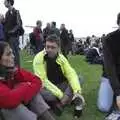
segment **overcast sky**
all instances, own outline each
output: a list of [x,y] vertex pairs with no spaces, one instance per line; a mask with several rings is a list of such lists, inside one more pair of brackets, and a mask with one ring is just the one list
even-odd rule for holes
[[[20,10],[21,15],[23,20],[24,26],[27,25],[35,25],[37,19],[38,19],[42,20],[43,24],[43,28],[45,26],[47,22],[56,21],[57,23],[57,27],[59,27],[61,23],[65,23],[67,28],[69,29],[73,29],[74,33],[76,37],[91,36],[92,34],[101,36],[103,33],[107,33],[112,31],[115,29],[111,27],[117,26],[116,25],[116,17],[118,13],[119,11],[120,13],[120,0],[15,0],[15,8]],[[5,6],[4,8],[3,1],[5,0],[0,0],[0,13],[5,13],[6,11]],[[26,32],[28,32],[28,29],[26,29]]]

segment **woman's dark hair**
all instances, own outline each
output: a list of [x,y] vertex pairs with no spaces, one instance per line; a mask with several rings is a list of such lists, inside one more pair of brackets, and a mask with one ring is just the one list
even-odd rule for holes
[[1,41],[0,42],[0,60],[1,58],[4,53],[5,48],[9,46],[9,44],[5,42]]
[[14,3],[14,0],[7,0],[7,2],[9,2],[13,7]]

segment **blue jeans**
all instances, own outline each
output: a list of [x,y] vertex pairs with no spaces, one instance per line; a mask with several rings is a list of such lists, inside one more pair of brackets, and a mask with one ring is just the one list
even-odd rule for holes
[[109,112],[112,106],[113,100],[113,93],[114,95],[112,88],[110,84],[109,79],[108,79],[104,77],[102,77],[101,80],[100,86],[98,94],[98,98],[97,103],[98,109],[102,112]]
[[20,54],[19,41],[19,37],[10,37],[8,42],[13,51],[14,57],[15,55],[14,62],[15,60],[15,65],[20,66]]

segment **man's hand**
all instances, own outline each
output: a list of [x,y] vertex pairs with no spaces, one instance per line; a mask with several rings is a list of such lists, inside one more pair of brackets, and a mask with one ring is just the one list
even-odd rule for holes
[[64,105],[68,104],[70,100],[70,97],[68,95],[64,95],[62,99],[61,100],[61,104]]
[[79,93],[75,93],[72,99],[73,102],[77,97],[81,99],[82,100],[82,104],[85,105],[85,101],[84,97],[80,94]]
[[120,96],[117,96],[116,99],[116,103],[119,110],[120,110]]

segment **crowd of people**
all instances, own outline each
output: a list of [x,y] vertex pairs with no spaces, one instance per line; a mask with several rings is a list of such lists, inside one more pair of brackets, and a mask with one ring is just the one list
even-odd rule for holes
[[44,45],[46,41],[46,39],[49,35],[54,34],[56,34],[59,38],[60,36],[61,51],[66,58],[68,53],[70,53],[68,52],[72,50],[72,44],[75,40],[72,30],[69,30],[69,32],[65,26],[65,24],[61,24],[60,29],[56,28],[56,22],[47,23],[46,27],[42,30],[42,22],[41,20],[37,20],[36,25],[36,27],[34,27],[33,32],[32,31],[29,35],[31,49],[32,49],[34,54],[36,54],[40,51],[44,49]]
[[80,40],[76,42],[72,30],[68,31],[64,24],[61,24],[60,29],[56,28],[56,22],[47,23],[46,27],[42,31],[42,21],[37,19],[36,26],[33,30],[33,32],[29,34],[31,48],[34,52],[33,67],[34,74],[20,67],[19,42],[19,36],[24,35],[24,30],[22,26],[22,20],[19,11],[13,7],[14,3],[14,0],[5,0],[4,3],[5,7],[9,9],[8,10],[5,15],[5,18],[1,13],[0,18],[0,120],[54,120],[57,118],[53,115],[61,116],[63,112],[66,105],[74,105],[74,117],[80,117],[82,111],[85,106],[85,100],[82,93],[82,89],[81,84],[83,83],[82,79],[71,66],[66,56],[71,52],[72,55],[80,54],[86,56],[86,61],[91,64],[101,64],[103,67],[103,73],[101,76],[101,81],[98,94],[97,106],[100,111],[109,113],[105,119],[108,120],[119,120],[120,116],[120,74],[119,70],[120,66],[119,59],[120,50],[119,46],[120,32],[120,14],[118,14],[117,19],[117,23],[119,27],[117,30],[107,35],[104,35],[100,38],[95,37],[94,35],[91,37],[87,37],[85,41]]
[[[61,31],[56,28],[56,23],[53,21],[51,25],[47,24],[47,27],[42,31],[41,26],[42,28],[42,23],[39,19],[36,23],[36,26],[30,36],[31,37],[35,38],[35,41],[32,41],[35,48],[35,57],[33,61],[33,67],[34,73],[29,72],[24,69],[20,68],[20,60],[19,51],[20,53],[19,44],[19,36],[24,35],[24,30],[22,26],[22,20],[19,11],[13,7],[14,3],[14,0],[5,0],[4,3],[5,7],[8,8],[4,18],[2,14],[0,17],[0,58],[0,94],[1,92],[0,99],[0,119],[3,120],[22,120],[20,119],[27,120],[55,120],[54,114],[57,115],[61,115],[64,110],[63,108],[68,104],[73,103],[75,110],[75,117],[79,117],[80,113],[81,113],[82,109],[77,109],[78,107],[83,108],[85,102],[84,98],[82,94],[80,79],[73,68],[71,66],[69,62],[65,56],[66,54],[66,44],[68,44],[67,40],[69,36],[68,32],[63,23],[61,26]],[[60,47],[63,54],[63,56],[60,51]],[[63,39],[67,42],[62,41]],[[48,30],[50,26],[50,31]],[[71,32],[72,34],[72,29]]]

